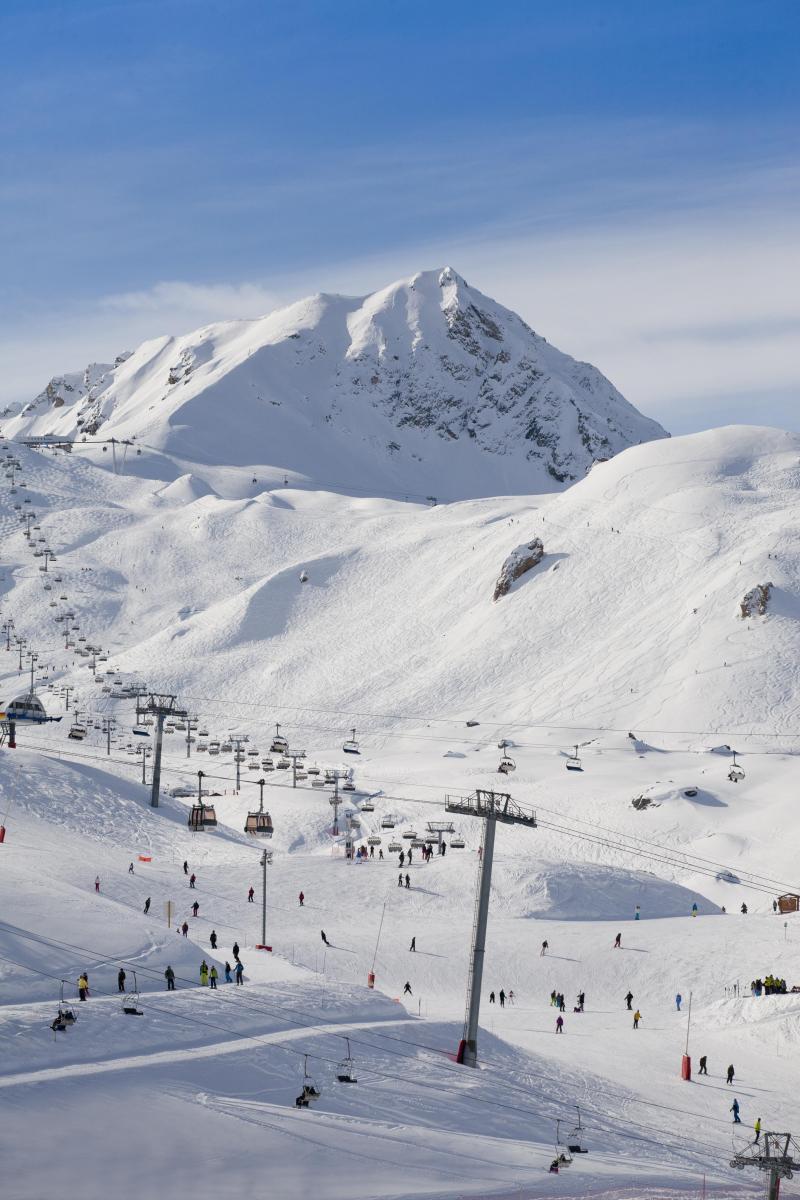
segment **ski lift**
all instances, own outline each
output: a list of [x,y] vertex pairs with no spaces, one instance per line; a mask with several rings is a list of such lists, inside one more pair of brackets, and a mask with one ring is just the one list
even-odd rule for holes
[[52,1031],[65,1031],[68,1026],[74,1024],[77,1019],[76,1015],[70,1006],[65,1003],[64,996],[64,985],[61,980],[60,989],[60,998],[57,1013],[51,1024]]
[[193,832],[203,831],[207,827],[216,827],[217,823],[217,819],[214,806],[199,801],[193,804],[191,810],[187,823]]
[[300,583],[304,583],[307,582],[309,577],[307,573],[304,569],[299,576]]
[[247,769],[251,771],[257,771],[261,770],[259,761],[251,761],[247,763]]
[[403,848],[401,843],[396,841],[391,841],[388,846],[388,852],[393,853],[399,853]]
[[411,841],[417,840],[418,835],[414,829],[409,829],[404,831],[402,835],[403,839]]
[[395,823],[393,817],[386,815],[381,820],[381,829],[394,829]]
[[300,1095],[296,1097],[295,1104],[297,1108],[309,1107],[311,1103],[321,1098],[321,1093],[317,1087],[315,1082],[309,1074],[307,1065],[308,1055],[304,1055],[304,1068],[302,1089]]
[[282,757],[277,762],[276,766],[278,770],[286,770],[290,768],[291,764],[290,760],[288,758]]
[[351,738],[347,740],[343,743],[342,749],[344,753],[353,754],[360,754],[359,744],[355,737],[356,733],[356,728],[351,728]]
[[325,787],[325,780],[313,778],[311,784],[312,788],[316,788],[320,789]]
[[209,732],[207,728],[198,729],[198,736],[201,738],[206,738],[209,736]]
[[252,758],[259,758],[259,751],[256,749],[251,749],[247,751],[247,755]]
[[556,1125],[556,1134],[555,1157],[551,1164],[549,1169],[551,1173],[557,1173],[563,1167],[570,1165],[573,1161],[572,1156],[566,1144],[561,1138],[560,1130],[561,1120],[557,1120]]
[[144,1015],[142,1010],[139,1006],[139,993],[136,973],[134,970],[134,989],[131,993],[124,995],[122,1002],[122,1012],[127,1015],[135,1015],[139,1016]]
[[212,743],[209,746],[208,752],[210,756],[219,756],[220,752],[219,746]]
[[367,839],[368,845],[373,846],[380,846],[382,841],[380,837],[376,835],[370,835]]
[[506,775],[512,772],[516,769],[516,765],[514,761],[506,752],[506,743],[504,739],[499,745],[503,752],[500,763],[498,767],[498,772]]
[[732,782],[737,783],[745,778],[745,773],[742,767],[736,760],[736,755],[734,751],[731,767],[728,774],[728,779]]
[[415,838],[411,843],[411,849],[423,849],[426,843],[420,838]]
[[317,776],[320,774],[320,770],[319,765],[315,764],[307,768],[307,774],[310,776]]
[[247,815],[244,830],[245,834],[270,838],[273,836],[273,823],[270,814],[263,811],[263,805],[258,811],[250,812]]
[[134,735],[142,737],[150,737],[148,730],[141,725],[138,724],[133,727],[132,731]]
[[576,1104],[577,1122],[567,1137],[567,1150],[569,1154],[583,1154],[588,1153],[588,1149],[584,1145],[584,1130],[581,1122],[580,1109]]
[[232,749],[232,742],[225,740],[221,745],[221,751],[224,753],[230,753]]
[[345,1037],[347,1052],[346,1058],[338,1064],[336,1076],[337,1081],[341,1083],[357,1083],[350,1047],[349,1038]]
[[288,739],[280,735],[280,724],[276,723],[276,732],[273,736],[270,748],[270,753],[275,753],[284,754],[288,749]]
[[267,771],[272,771],[275,769],[273,761],[271,758],[266,758],[261,761],[262,770]]
[[360,810],[363,812],[373,812],[375,806],[371,799],[367,798],[361,803]]
[[346,792],[356,792],[356,786],[352,780],[346,780],[342,785],[342,790]]
[[568,757],[565,765],[567,770],[576,771],[582,771],[582,765],[580,757],[578,755],[578,745],[576,744],[574,748],[574,753]]
[[449,845],[451,849],[461,849],[465,848],[465,842],[462,836],[455,835],[451,837]]
[[330,785],[335,784],[336,780],[336,775],[332,768],[326,768],[324,775],[324,783]]

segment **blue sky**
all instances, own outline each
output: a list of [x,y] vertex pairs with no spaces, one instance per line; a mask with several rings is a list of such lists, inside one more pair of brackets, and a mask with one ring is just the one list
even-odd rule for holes
[[416,270],[451,262],[469,281],[514,308],[563,349],[596,362],[637,405],[677,431],[742,418],[800,427],[797,405],[798,130],[800,62],[800,7],[795,0],[646,0],[419,3],[414,0],[270,2],[266,0],[5,1],[0,18],[0,217],[2,221],[2,399],[17,399],[39,389],[51,373],[109,357],[151,334],[181,331],[211,319],[252,314],[312,290],[365,291]]

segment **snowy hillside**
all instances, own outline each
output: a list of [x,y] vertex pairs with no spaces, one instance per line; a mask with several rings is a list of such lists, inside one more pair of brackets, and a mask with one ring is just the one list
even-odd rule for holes
[[92,366],[84,375],[58,378],[3,428],[7,436],[42,435],[131,438],[141,449],[193,464],[249,466],[262,480],[307,482],[354,493],[435,495],[441,499],[556,490],[582,477],[590,465],[635,444],[666,436],[661,426],[637,412],[595,368],[557,351],[513,313],[469,286],[450,268],[420,273],[361,299],[319,294],[259,319],[215,324],[185,336],[158,338],[119,358],[113,368]]
[[[424,504],[256,480],[251,465],[171,457],[166,419],[162,448],[131,457],[117,475],[100,446],[53,454],[3,442],[0,699],[25,692],[32,649],[37,690],[57,724],[18,728],[18,749],[0,748],[0,1115],[11,1200],[42,1200],[65,1178],[79,1178],[85,1200],[105,1200],[112,1176],[119,1195],[161,1196],[165,1180],[199,1200],[262,1188],[267,1172],[275,1195],[350,1200],[568,1196],[604,1200],[684,1200],[700,1194],[754,1198],[757,1181],[730,1168],[732,1096],[743,1106],[732,1147],[743,1147],[757,1115],[769,1129],[800,1129],[796,1090],[799,994],[751,997],[748,981],[772,972],[800,987],[800,917],[773,914],[775,896],[800,889],[795,853],[800,569],[800,435],[738,427],[629,447],[561,493]],[[537,814],[538,827],[498,829],[476,1071],[457,1066],[482,825],[456,816],[446,855],[420,859],[427,823],[445,819],[445,795],[501,789]],[[149,807],[151,725],[135,734],[134,687],[174,693],[192,717],[166,726],[160,807]],[[589,1152],[553,1176],[547,1169],[580,1107]],[[691,1055],[708,1055],[709,1074],[684,1083],[678,1074],[688,1028],[676,994],[692,998]],[[187,816],[200,769],[220,823],[192,834]],[[275,835],[267,844],[243,833],[262,780]],[[269,744],[277,721],[294,751],[305,750],[298,778]],[[79,1021],[63,1033],[50,1030],[62,982]],[[118,970],[139,990],[140,1016],[122,1013]],[[266,953],[261,943],[261,851],[274,851],[266,882]],[[308,1111],[294,1108],[306,1069],[322,1094]],[[343,856],[346,824],[368,856],[358,867]],[[557,1038],[550,991],[565,992],[565,1034]],[[231,733],[247,736],[237,789]],[[202,960],[220,972],[217,992],[199,985]],[[223,980],[237,944],[244,986]],[[53,1130],[47,1156],[31,1153],[41,1127]],[[337,1080],[349,1047],[358,1084]],[[74,981],[88,971],[91,1000],[78,1002]],[[643,1015],[634,1031],[627,990]],[[355,725],[360,754],[343,750]]]

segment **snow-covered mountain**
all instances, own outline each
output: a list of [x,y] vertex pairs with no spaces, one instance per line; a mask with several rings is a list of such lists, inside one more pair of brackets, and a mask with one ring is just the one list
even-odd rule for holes
[[420,273],[364,298],[316,295],[259,319],[213,324],[188,335],[150,340],[109,366],[95,365],[81,375],[59,377],[4,427],[5,434],[134,438],[145,453],[156,451],[187,463],[247,466],[342,489],[433,495],[445,499],[558,490],[583,476],[595,461],[608,459],[630,445],[665,437],[664,429],[635,410],[597,369],[558,351],[509,310],[475,290],[450,268]]

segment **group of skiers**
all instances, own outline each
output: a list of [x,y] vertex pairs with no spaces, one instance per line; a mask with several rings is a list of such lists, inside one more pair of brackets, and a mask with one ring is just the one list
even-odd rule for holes
[[513,1005],[515,997],[513,989],[510,989],[507,994],[502,987],[496,995],[492,990],[489,995],[489,1004],[495,1004],[497,999],[499,999],[500,1007],[505,1007],[506,999],[510,1005]]
[[760,978],[750,982],[751,995],[759,997],[762,995],[783,994],[787,994],[787,985],[785,980],[770,974],[765,976],[763,980]]

